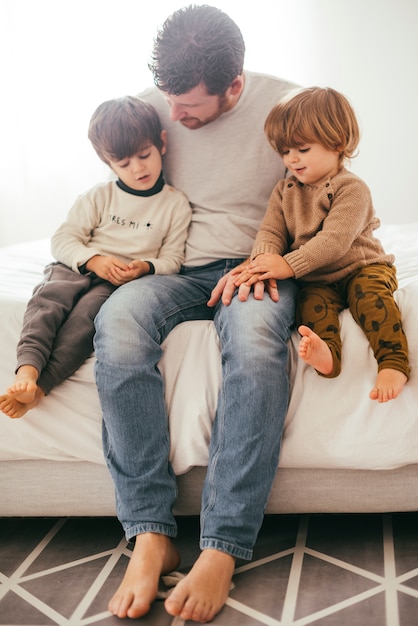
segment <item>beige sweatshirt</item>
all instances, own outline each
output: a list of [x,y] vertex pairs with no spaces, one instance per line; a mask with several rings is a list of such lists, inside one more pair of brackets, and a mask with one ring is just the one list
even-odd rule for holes
[[127,263],[133,260],[144,260],[152,262],[156,274],[167,274],[177,272],[184,259],[185,242],[191,217],[191,209],[186,197],[183,193],[166,184],[159,193],[147,197],[131,194],[119,188],[115,181],[108,181],[98,185],[79,197],[71,209],[65,222],[58,229],[51,239],[52,254],[56,259],[76,271],[92,257],[96,255],[114,256]]
[[366,184],[358,177],[344,168],[335,176],[316,187],[302,184],[293,176],[280,180],[271,195],[267,211],[255,241],[252,252],[252,258],[262,253],[274,253],[282,255],[292,268],[296,278],[307,282],[318,281],[330,283],[340,280],[358,268],[375,263],[394,263],[394,256],[386,254],[379,240],[373,235],[373,231],[381,225],[375,214],[370,191]]

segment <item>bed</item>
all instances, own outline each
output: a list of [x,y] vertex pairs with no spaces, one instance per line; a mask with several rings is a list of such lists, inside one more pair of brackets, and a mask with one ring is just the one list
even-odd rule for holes
[[[399,285],[395,296],[401,310],[410,350],[411,378],[396,401],[380,404],[367,398],[376,376],[376,363],[367,341],[347,310],[341,314],[343,349],[342,374],[336,379],[322,378],[297,357],[298,337],[296,331],[289,342],[290,356],[291,397],[287,414],[279,466],[266,513],[418,511],[418,326],[416,319],[418,308],[418,223],[384,226],[377,233],[387,251],[395,253]],[[36,408],[20,419],[12,420],[0,412],[0,516],[114,516],[115,510],[113,486],[103,459],[101,445],[101,414],[94,379],[94,354],[73,376],[53,390]],[[200,494],[208,457],[208,445],[220,381],[220,356],[216,333],[212,321],[195,321],[182,323],[167,337],[159,366],[164,376],[171,435],[171,461],[178,477],[179,495],[175,513],[181,515],[198,514],[200,507]],[[35,285],[41,280],[43,266],[50,260],[49,240],[40,240],[0,248],[0,392],[4,392],[14,377],[15,351],[26,303]]]

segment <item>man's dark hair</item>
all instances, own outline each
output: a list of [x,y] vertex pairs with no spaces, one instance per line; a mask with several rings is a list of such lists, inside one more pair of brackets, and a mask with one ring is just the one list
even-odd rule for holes
[[245,46],[241,31],[232,19],[220,9],[207,5],[191,5],[176,11],[164,22],[155,39],[153,51],[149,67],[153,75],[155,84],[160,90],[175,95],[185,94],[203,82],[210,95],[223,95],[236,77],[242,73],[244,60]]

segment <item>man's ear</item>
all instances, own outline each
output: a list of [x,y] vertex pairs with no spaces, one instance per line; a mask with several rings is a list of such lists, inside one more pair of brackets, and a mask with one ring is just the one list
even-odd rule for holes
[[239,75],[233,80],[229,89],[231,95],[238,95],[242,90],[244,86],[244,79],[243,75]]

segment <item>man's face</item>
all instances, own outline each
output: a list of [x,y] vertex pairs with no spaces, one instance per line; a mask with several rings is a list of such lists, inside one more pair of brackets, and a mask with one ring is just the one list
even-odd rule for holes
[[201,84],[185,94],[178,95],[166,94],[166,100],[170,110],[170,119],[173,121],[178,121],[184,126],[190,129],[197,129],[215,120],[223,113],[231,108],[228,97],[228,91],[223,95],[209,95],[205,85]]

